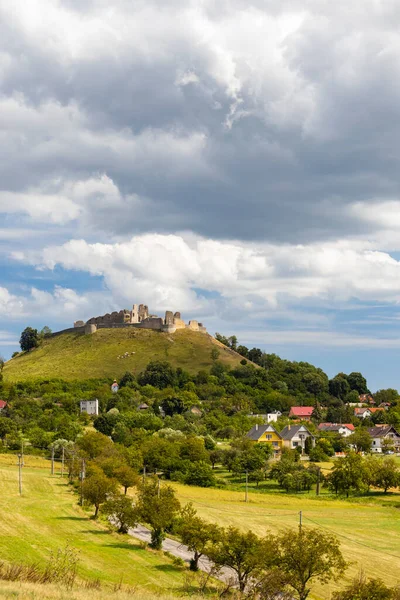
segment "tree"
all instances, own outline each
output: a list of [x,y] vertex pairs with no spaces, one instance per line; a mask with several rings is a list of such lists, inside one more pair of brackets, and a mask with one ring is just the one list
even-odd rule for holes
[[382,389],[377,391],[374,395],[374,399],[377,405],[383,402],[389,403],[393,405],[398,401],[400,397],[398,391],[392,388]]
[[172,387],[175,385],[176,377],[175,371],[168,361],[151,361],[146,367],[144,372],[139,375],[139,382],[141,386],[150,385],[159,389],[163,389],[168,387]]
[[218,567],[229,567],[236,573],[240,592],[244,592],[250,579],[260,573],[265,559],[265,555],[268,554],[268,545],[251,531],[245,533],[234,527],[230,527],[222,531],[219,539],[208,551],[208,555],[212,562]]
[[216,481],[214,473],[211,466],[207,463],[203,461],[199,461],[191,464],[189,471],[185,477],[184,482],[189,485],[194,485],[202,487],[212,487]]
[[353,446],[354,446],[357,452],[370,452],[372,444],[372,439],[370,435],[366,429],[359,427],[348,437],[348,443]]
[[115,494],[117,490],[117,481],[109,478],[99,470],[94,472],[94,474],[86,478],[83,484],[83,496],[86,501],[95,506],[94,520],[96,519],[99,511],[100,505],[104,503],[111,494]]
[[20,341],[20,346],[22,351],[28,351],[35,348],[39,345],[39,335],[37,330],[27,326],[21,334]]
[[4,357],[0,355],[0,383],[2,382],[3,376],[3,371],[5,363],[5,361]]
[[325,373],[316,371],[314,372],[310,372],[304,375],[303,381],[306,386],[307,391],[311,394],[316,398],[321,394],[328,391],[328,379]]
[[314,579],[322,583],[327,583],[331,579],[342,575],[348,566],[342,555],[337,537],[317,529],[303,528],[297,532],[290,531],[280,534],[274,539],[273,546],[275,564],[286,577],[287,584],[294,589],[297,594],[299,600],[306,600],[311,590],[310,584]]
[[118,526],[118,532],[126,534],[130,527],[134,527],[137,522],[137,512],[130,498],[124,495],[118,494],[114,494],[103,504],[101,512],[112,519]]
[[367,382],[365,378],[363,377],[361,373],[357,372],[353,372],[348,375],[347,379],[351,390],[356,390],[359,394],[363,394],[368,393]]
[[371,486],[376,485],[377,475],[379,470],[381,466],[381,460],[377,456],[373,455],[369,455],[363,460],[362,467],[362,479],[369,491]]
[[124,375],[122,377],[119,383],[119,388],[127,387],[131,387],[135,382],[135,377],[132,372],[126,371]]
[[329,381],[329,393],[334,396],[342,400],[345,398],[346,394],[350,391],[350,387],[349,383],[345,374],[340,373]]
[[165,530],[171,526],[180,509],[180,504],[175,495],[174,489],[168,485],[163,485],[159,487],[159,482],[154,478],[148,478],[145,483],[139,487],[138,498],[136,507],[138,519],[148,524],[151,529],[151,542],[150,546],[155,549],[161,549],[163,540],[165,539]]
[[94,459],[104,453],[111,450],[113,446],[113,442],[105,435],[101,433],[97,432],[88,432],[77,440],[76,444],[78,448],[85,457],[90,459]]
[[400,597],[400,592],[399,588],[395,589],[388,588],[382,580],[378,579],[373,579],[367,580],[362,572],[357,576],[350,585],[343,590],[338,592],[334,592],[333,596],[333,600],[398,600]]
[[348,498],[350,491],[359,491],[363,486],[363,460],[361,456],[352,451],[346,457],[336,459],[334,466],[330,473],[328,474],[326,479],[330,488],[334,490],[336,494],[339,493],[345,493]]
[[221,535],[221,531],[217,525],[208,522],[197,516],[196,512],[191,503],[182,508],[181,515],[176,530],[182,541],[194,555],[190,562],[190,570],[197,571],[199,567],[198,564],[200,559],[203,555],[208,553],[209,548],[219,540]]
[[211,351],[210,355],[212,360],[215,362],[219,357],[220,356],[220,352],[217,348],[213,348]]
[[380,468],[376,471],[375,484],[376,486],[383,489],[385,494],[386,494],[389,488],[397,487],[400,482],[400,474],[394,458],[386,457],[381,461]]
[[237,345],[238,341],[236,336],[234,335],[233,335],[228,338],[229,347],[231,348],[231,349],[236,351],[237,347]]
[[129,488],[138,484],[139,480],[139,476],[130,466],[122,464],[114,471],[114,476],[124,489],[124,493],[126,496],[128,488]]
[[182,400],[179,396],[172,396],[164,398],[161,404],[163,410],[166,416],[172,416],[175,414],[181,414],[185,411],[185,406]]
[[44,326],[41,330],[39,334],[39,339],[42,339],[50,337],[52,335],[52,331],[48,326]]

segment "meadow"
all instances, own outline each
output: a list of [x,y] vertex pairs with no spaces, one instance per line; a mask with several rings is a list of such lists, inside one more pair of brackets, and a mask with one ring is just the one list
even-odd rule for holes
[[[107,586],[123,585],[153,592],[181,591],[184,580],[182,569],[175,566],[171,560],[162,554],[144,548],[133,539],[110,532],[104,524],[89,519],[93,511],[85,512],[77,505],[77,496],[65,480],[58,475],[50,477],[50,463],[41,458],[26,456],[23,471],[23,496],[18,495],[18,471],[15,455],[0,455],[0,492],[2,513],[0,521],[0,559],[4,561],[45,564],[51,553],[68,545],[79,552],[78,574],[81,580],[92,581],[99,579]],[[12,587],[11,583],[0,582],[0,591]],[[65,592],[64,598],[71,597]]]
[[[66,380],[110,377],[120,378],[127,370],[135,374],[143,370],[151,360],[167,360],[175,367],[181,367],[193,374],[203,369],[208,370],[212,366],[211,351],[216,348],[220,352],[219,361],[232,367],[239,365],[241,356],[221,344],[210,335],[186,330],[178,330],[172,335],[155,331],[136,329],[101,329],[92,335],[70,332],[59,334],[43,340],[39,348],[22,354],[7,362],[4,368],[4,380],[9,381],[21,381],[27,379],[60,377]],[[130,354],[125,358],[118,358],[126,353]]]

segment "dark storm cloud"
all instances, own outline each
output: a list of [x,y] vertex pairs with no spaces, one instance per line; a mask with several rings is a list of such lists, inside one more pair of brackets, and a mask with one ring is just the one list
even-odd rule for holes
[[57,194],[69,184],[106,174],[120,191],[110,218],[110,202],[103,202],[97,192],[72,200],[85,206],[78,224],[117,235],[128,235],[133,232],[191,230],[207,237],[275,240],[292,242],[357,234],[367,226],[346,209],[352,203],[399,197],[398,142],[400,131],[399,41],[396,33],[400,10],[390,3],[368,16],[369,2],[355,2],[351,10],[346,3],[289,2],[280,4],[270,2],[188,3],[184,9],[181,2],[118,2],[109,8],[108,3],[78,2],[72,0],[55,3],[34,26],[24,4],[16,2],[14,12],[0,2],[1,75],[0,174],[3,192]]

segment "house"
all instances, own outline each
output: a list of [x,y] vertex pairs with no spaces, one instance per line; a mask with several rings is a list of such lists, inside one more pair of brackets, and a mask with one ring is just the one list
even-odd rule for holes
[[377,453],[381,453],[385,451],[385,445],[392,445],[392,449],[396,452],[400,452],[400,434],[396,431],[394,427],[389,425],[382,425],[367,429],[372,439],[372,444],[371,448],[372,452]]
[[111,392],[113,393],[117,393],[119,389],[119,388],[118,384],[116,380],[114,380],[111,386]]
[[347,437],[354,433],[355,428],[353,424],[347,424],[325,423],[321,423],[318,427],[319,430],[322,431],[335,433],[340,435],[343,437]]
[[313,448],[315,444],[315,438],[304,425],[287,425],[280,433],[280,435],[283,440],[283,445],[288,448],[295,449],[299,447],[302,449],[302,453],[304,453],[305,443],[308,438],[311,438],[311,441]]
[[144,411],[148,409],[149,409],[149,405],[145,403],[141,403],[138,407],[139,412],[140,411]]
[[384,411],[386,409],[382,407],[370,407],[369,409],[371,413],[371,414],[375,414],[375,413]]
[[375,401],[372,395],[370,394],[360,394],[359,397],[359,401],[364,404],[375,404]]
[[289,414],[289,417],[303,420],[310,421],[314,410],[314,407],[308,406],[299,406],[297,407],[291,407]]
[[269,412],[266,416],[266,419],[267,423],[276,422],[281,415],[282,417],[282,413],[279,411],[274,411],[270,413]]
[[390,406],[391,408],[391,403],[387,402],[381,402],[383,403],[379,404],[379,408],[383,408],[385,410],[389,410]]
[[3,400],[0,400],[0,412],[6,408],[7,406],[7,402]]
[[373,410],[373,409],[366,407],[355,407],[354,410],[354,416],[364,419],[365,418],[370,418],[372,414],[371,410]]
[[274,456],[278,456],[282,450],[283,442],[281,435],[277,432],[273,426],[269,424],[263,425],[256,424],[252,428],[246,435],[247,438],[255,442],[260,443],[267,443],[271,444],[274,452]]
[[80,412],[82,413],[86,413],[89,415],[98,415],[99,413],[99,408],[98,399],[94,399],[96,400],[81,400],[80,403]]

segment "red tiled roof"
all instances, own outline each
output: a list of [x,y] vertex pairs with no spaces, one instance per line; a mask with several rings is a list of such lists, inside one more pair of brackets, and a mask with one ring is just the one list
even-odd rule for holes
[[370,412],[373,413],[377,412],[378,411],[382,411],[385,409],[378,407],[376,408],[369,408]]
[[344,426],[353,431],[355,430],[355,426],[352,424],[344,424]]
[[6,407],[7,406],[7,402],[2,400],[0,400],[0,409],[2,409]]
[[290,417],[291,415],[300,417],[311,416],[314,410],[314,407],[291,407],[289,415]]

